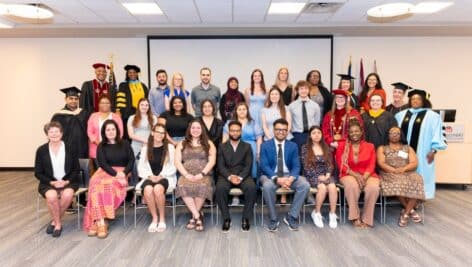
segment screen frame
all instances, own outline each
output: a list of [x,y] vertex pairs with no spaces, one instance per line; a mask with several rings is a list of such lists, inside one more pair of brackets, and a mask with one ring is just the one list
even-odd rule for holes
[[148,85],[151,85],[151,55],[150,42],[153,40],[182,40],[189,39],[187,40],[198,39],[328,39],[330,42],[330,64],[329,68],[330,70],[329,89],[330,93],[333,83],[333,71],[334,49],[334,35],[313,35],[303,34],[301,35],[148,35],[146,39],[147,45],[147,57]]

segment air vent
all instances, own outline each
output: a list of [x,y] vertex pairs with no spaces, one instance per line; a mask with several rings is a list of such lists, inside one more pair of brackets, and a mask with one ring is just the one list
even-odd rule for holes
[[333,13],[337,11],[344,3],[342,2],[310,2],[312,3],[307,3],[302,11],[302,13],[307,14],[312,14],[329,13]]

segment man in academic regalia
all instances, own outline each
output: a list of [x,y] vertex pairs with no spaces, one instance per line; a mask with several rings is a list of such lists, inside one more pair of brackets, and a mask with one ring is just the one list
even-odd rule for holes
[[393,102],[386,107],[386,110],[390,112],[394,115],[399,112],[408,108],[408,104],[404,103],[403,99],[407,90],[412,89],[412,87],[401,82],[395,82],[397,83],[393,83],[390,85],[394,86],[393,91]]
[[107,70],[110,67],[102,63],[96,63],[91,66],[95,69],[95,74],[96,78],[92,80],[84,82],[81,88],[80,103],[80,108],[84,109],[87,112],[88,116],[92,113],[98,111],[98,102],[99,98],[103,95],[108,95],[111,100],[112,106],[112,111],[114,111],[115,99],[115,93],[106,80],[107,76]]
[[416,151],[418,162],[417,172],[424,178],[424,186],[426,199],[433,199],[435,192],[435,172],[434,157],[438,150],[445,150],[447,147],[443,125],[440,115],[431,109],[431,104],[429,100],[429,94],[422,90],[416,89],[408,92],[409,102],[409,108],[396,114],[395,117],[403,133],[406,137],[409,145]]
[[88,166],[89,161],[88,156],[88,149],[87,124],[88,116],[87,112],[79,107],[79,98],[80,90],[76,87],[68,87],[60,90],[65,94],[65,104],[64,108],[55,113],[50,121],[57,121],[63,126],[63,141],[71,146],[76,152],[79,158],[80,167],[83,171],[85,180],[84,182],[88,182],[89,171]]
[[[146,85],[140,81],[138,76],[140,72],[140,68],[135,65],[126,65],[124,68],[126,72],[126,81],[120,83],[118,91],[116,95],[116,112],[120,114],[123,121],[123,125],[127,125],[128,118],[132,115],[134,115],[136,111],[138,103],[141,98],[148,98],[148,93],[149,91]],[[123,137],[128,139],[127,127],[124,127],[124,132]]]

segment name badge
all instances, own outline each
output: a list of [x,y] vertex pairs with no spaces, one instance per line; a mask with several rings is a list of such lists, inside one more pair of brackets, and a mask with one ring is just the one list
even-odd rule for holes
[[408,157],[408,153],[407,153],[403,151],[398,151],[398,155],[400,158],[407,159]]

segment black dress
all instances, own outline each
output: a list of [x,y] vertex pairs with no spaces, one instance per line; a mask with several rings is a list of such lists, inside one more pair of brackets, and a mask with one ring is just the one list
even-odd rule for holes
[[171,111],[166,111],[160,115],[160,118],[164,118],[166,121],[166,130],[171,137],[184,137],[189,123],[193,120],[193,116],[189,114],[183,115],[175,115],[170,112]]
[[210,127],[209,130],[204,122],[202,117],[199,117],[199,119],[204,126],[207,134],[210,140],[212,141],[216,148],[218,148],[219,144],[221,144],[222,140],[223,127],[224,127],[223,121],[215,117]]
[[50,121],[56,121],[60,123],[63,128],[63,136],[62,140],[67,144],[69,144],[79,158],[83,159],[88,157],[88,144],[87,127],[88,115],[86,111],[82,109],[78,114],[73,113],[66,105],[63,109],[53,115]]
[[363,120],[364,124],[365,140],[375,145],[376,150],[379,146],[387,144],[388,138],[388,132],[391,127],[398,125],[394,117],[390,112],[384,111],[381,115],[374,119],[368,112],[363,113],[361,116]]
[[282,98],[285,105],[288,106],[292,101],[293,88],[292,85],[288,85],[285,89],[286,90],[283,90],[277,86],[275,84],[274,87],[278,88],[282,93]]

